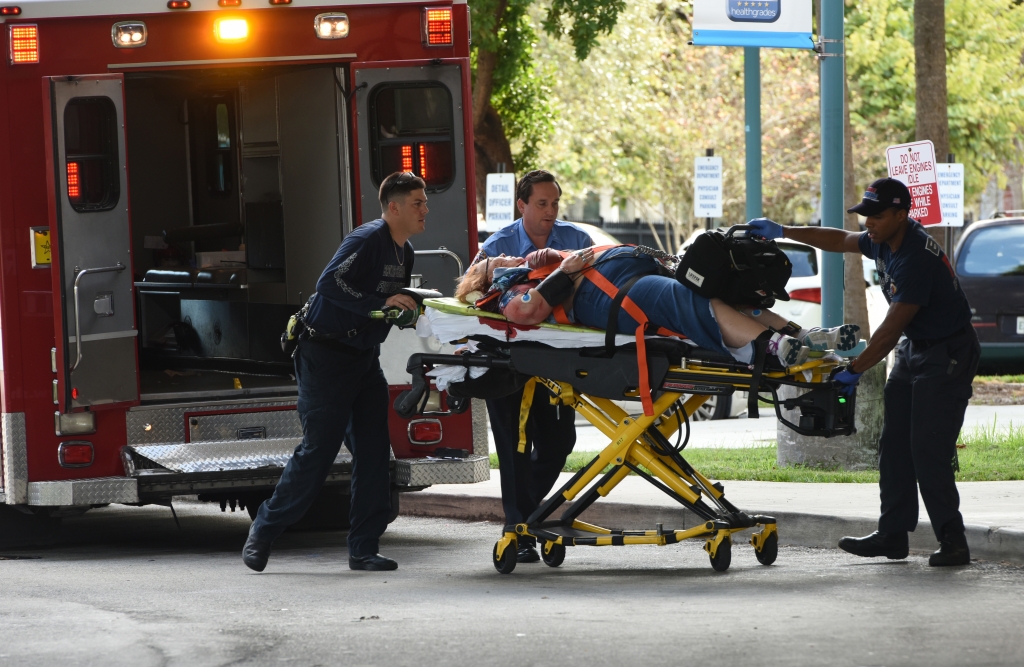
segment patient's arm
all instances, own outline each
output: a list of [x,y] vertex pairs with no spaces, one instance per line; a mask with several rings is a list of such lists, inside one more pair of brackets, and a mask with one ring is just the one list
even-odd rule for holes
[[534,288],[530,288],[528,292],[513,298],[503,310],[504,316],[513,323],[531,325],[541,323],[552,313],[553,309]]

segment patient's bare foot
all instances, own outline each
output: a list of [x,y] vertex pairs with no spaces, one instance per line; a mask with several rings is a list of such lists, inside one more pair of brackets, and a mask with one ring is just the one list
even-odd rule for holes
[[784,366],[788,367],[801,364],[807,359],[810,350],[795,338],[778,333],[775,333],[769,341],[767,350],[770,354],[774,354]]
[[819,351],[830,350],[847,351],[855,348],[858,342],[859,325],[845,324],[840,326],[826,329],[818,327],[807,329],[802,329],[798,336],[804,345],[811,350]]

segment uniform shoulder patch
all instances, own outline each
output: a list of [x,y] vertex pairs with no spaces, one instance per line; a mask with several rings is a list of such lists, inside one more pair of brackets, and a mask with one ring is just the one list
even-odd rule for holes
[[941,248],[935,239],[928,235],[925,245],[925,249],[927,250],[937,257],[941,255]]

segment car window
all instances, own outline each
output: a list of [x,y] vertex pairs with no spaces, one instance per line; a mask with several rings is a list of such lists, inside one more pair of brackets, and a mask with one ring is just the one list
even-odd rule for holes
[[969,236],[958,257],[957,266],[958,274],[968,276],[991,276],[1024,275],[1024,225],[1005,225],[978,230]]
[[780,243],[779,246],[786,254],[793,266],[791,277],[808,277],[817,275],[818,271],[817,260],[816,254],[814,248]]

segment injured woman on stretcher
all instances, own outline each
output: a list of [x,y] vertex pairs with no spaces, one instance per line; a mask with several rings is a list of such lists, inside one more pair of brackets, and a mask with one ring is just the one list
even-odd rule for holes
[[701,296],[670,275],[657,259],[629,245],[604,248],[590,248],[568,253],[541,248],[524,258],[502,256],[478,260],[457,285],[457,299],[500,314],[515,324],[532,325],[544,322],[573,323],[631,334],[642,326],[648,335],[665,335],[686,338],[694,345],[732,357],[742,363],[752,363],[755,352],[753,342],[769,330],[773,331],[766,350],[787,367],[803,363],[811,350],[849,350],[857,346],[859,326],[849,324],[829,329],[803,328],[766,309],[731,304]]

